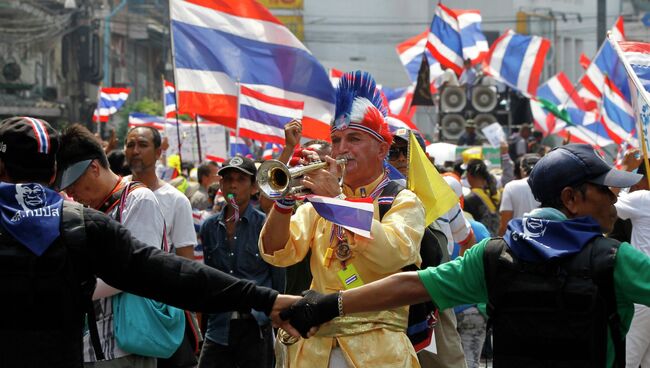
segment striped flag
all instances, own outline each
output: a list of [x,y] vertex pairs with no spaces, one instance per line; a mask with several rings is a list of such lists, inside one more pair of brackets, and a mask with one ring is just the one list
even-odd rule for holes
[[303,114],[304,102],[291,100],[269,96],[241,84],[239,97],[240,103],[240,111],[237,128],[241,137],[245,137],[267,142],[284,143],[284,126],[294,119],[303,119]]
[[93,122],[108,122],[110,116],[117,112],[124,104],[129,96],[130,90],[129,88],[122,88],[102,87],[100,89],[98,105],[93,114]]
[[367,197],[366,200],[362,199],[358,200],[343,200],[336,198],[325,197],[313,195],[309,195],[305,198],[311,203],[318,214],[325,219],[363,237],[370,238],[370,233],[374,212],[374,205],[371,197]]
[[624,24],[624,20],[622,16],[619,16],[616,21],[612,29],[611,30],[610,39],[611,39],[618,42],[627,40],[626,39],[625,34]]
[[410,106],[412,102],[415,85],[408,86],[410,87],[392,88],[382,87],[381,92],[386,99],[386,104],[388,107],[390,114],[397,115],[404,115],[410,118],[414,115],[417,106]]
[[163,80],[164,113],[166,118],[171,118],[175,117],[177,112],[176,99],[176,92],[174,84],[166,80]]
[[547,53],[550,47],[550,41],[541,37],[535,36],[521,35],[516,33],[511,30],[507,30],[504,34],[499,37],[493,44],[489,51],[485,61],[485,71],[497,79],[528,96],[535,96]]
[[328,71],[329,78],[331,83],[334,88],[337,88],[341,77],[342,77],[343,73],[343,71],[333,68],[329,68]]
[[230,158],[239,155],[245,157],[252,157],[252,152],[249,146],[244,139],[240,137],[236,137],[235,133],[232,130],[230,133]]
[[444,66],[451,68],[458,76],[463,72],[464,59],[470,59],[473,65],[479,63],[484,58],[488,51],[488,44],[481,30],[480,26],[482,19],[479,10],[472,10],[450,9],[439,3],[437,7],[431,24],[426,47],[435,58]]
[[160,131],[164,131],[166,124],[166,119],[162,117],[154,116],[143,113],[135,112],[129,114],[128,121],[128,127],[133,128],[131,127],[145,126],[152,127]]
[[171,25],[173,37],[176,85],[178,99],[177,103],[179,111],[192,111],[235,129],[237,121],[237,106],[238,82],[255,91],[283,100],[304,102],[303,125],[303,136],[310,138],[329,138],[329,126],[334,110],[335,93],[326,71],[306,47],[276,18],[264,6],[253,0],[171,0]]
[[262,159],[267,160],[275,158],[280,152],[282,147],[280,145],[272,143],[266,143],[265,146],[262,156]]
[[418,81],[418,75],[423,55],[426,56],[429,64],[430,72],[430,82],[433,82],[436,78],[442,74],[442,68],[439,62],[434,58],[426,47],[429,31],[424,31],[424,32],[408,39],[396,46],[396,50],[402,64],[404,66],[410,80],[414,83]]
[[648,155],[650,151],[650,144],[648,135],[650,126],[650,43],[638,42],[618,42],[610,38],[617,54],[619,54],[625,69],[631,91],[631,96],[634,115],[638,124],[637,128],[640,132],[639,137],[642,138],[640,146],[644,155],[644,163],[647,173],[650,168],[648,159]]

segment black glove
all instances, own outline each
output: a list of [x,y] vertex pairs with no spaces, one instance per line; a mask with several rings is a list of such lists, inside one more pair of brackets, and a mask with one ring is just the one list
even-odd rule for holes
[[306,339],[308,331],[313,327],[318,326],[339,316],[338,303],[338,293],[324,295],[313,290],[309,290],[302,293],[303,297],[301,300],[295,303],[287,310],[281,312],[280,317],[284,320],[290,320],[290,324]]

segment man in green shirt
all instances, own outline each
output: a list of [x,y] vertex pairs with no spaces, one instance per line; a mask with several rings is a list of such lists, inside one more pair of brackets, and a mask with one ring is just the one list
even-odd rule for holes
[[602,234],[611,231],[616,218],[616,197],[608,187],[627,187],[637,183],[642,176],[613,169],[588,145],[571,144],[554,149],[537,163],[528,180],[535,198],[542,203],[541,208],[510,222],[504,239],[485,239],[467,251],[463,257],[442,265],[417,272],[402,272],[358,288],[324,296],[313,292],[296,304],[285,315],[300,332],[329,318],[345,314],[387,309],[432,299],[439,309],[470,303],[486,303],[494,324],[494,367],[601,367],[624,366],[624,352],[619,349],[633,317],[634,303],[650,305],[650,258],[630,245],[603,238]]

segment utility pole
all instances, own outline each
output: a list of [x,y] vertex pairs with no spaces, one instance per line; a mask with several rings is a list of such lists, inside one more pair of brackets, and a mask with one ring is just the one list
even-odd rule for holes
[[597,39],[598,47],[603,44],[605,39],[607,30],[606,21],[606,0],[597,0]]

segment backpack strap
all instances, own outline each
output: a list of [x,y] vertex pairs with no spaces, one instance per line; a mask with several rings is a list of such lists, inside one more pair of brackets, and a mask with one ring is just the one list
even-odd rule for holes
[[[62,233],[67,247],[81,248],[85,245],[87,240],[83,215],[83,206],[79,203],[68,201],[64,201],[62,213]],[[90,339],[97,361],[105,360],[105,357],[101,345],[98,331],[94,305],[92,297],[96,284],[96,279],[92,276],[80,282],[83,303],[85,304],[85,311],[87,316]]]
[[489,318],[493,315],[495,308],[495,304],[497,296],[493,288],[497,280],[498,275],[497,274],[499,259],[504,251],[506,244],[503,238],[491,238],[487,243],[484,249],[483,261],[484,265],[485,282],[488,292],[488,302],[486,306]]
[[[147,188],[144,184],[140,182],[132,181],[120,187],[116,190],[111,193],[104,202],[98,209],[98,211],[108,214],[111,211],[118,205],[123,206],[127,195],[133,191],[139,188]],[[117,214],[115,220],[121,223],[121,208]]]
[[379,215],[379,220],[381,221],[385,215],[390,209],[392,206],[393,201],[389,200],[391,196],[393,200],[405,187],[398,183],[397,181],[391,180],[383,189],[378,199]]
[[626,367],[626,353],[625,338],[622,333],[620,317],[618,311],[614,285],[614,267],[617,251],[620,246],[620,242],[614,239],[599,237],[593,240],[592,253],[604,253],[603,255],[599,254],[593,254],[592,259],[596,261],[592,264],[594,279],[605,302],[607,321],[613,344],[615,354],[614,367],[618,368],[622,368]]

